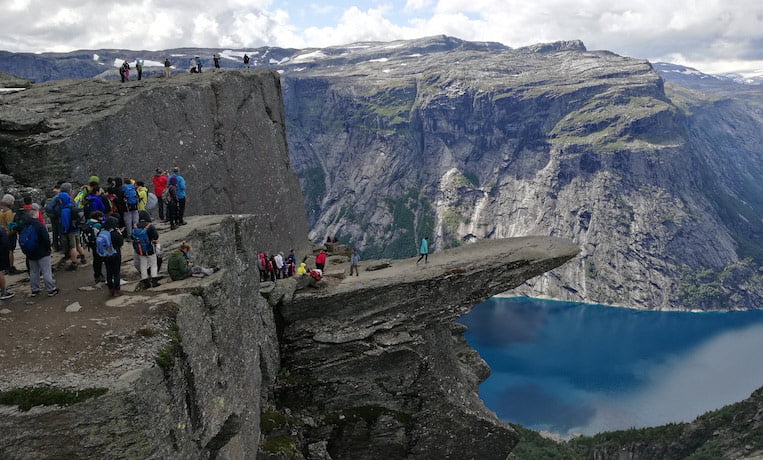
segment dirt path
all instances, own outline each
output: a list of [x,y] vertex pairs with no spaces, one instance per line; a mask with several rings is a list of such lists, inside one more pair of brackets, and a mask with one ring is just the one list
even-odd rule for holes
[[[7,276],[9,288],[16,293],[15,297],[0,302],[0,389],[50,382],[51,375],[71,375],[72,384],[76,384],[77,376],[86,377],[92,386],[92,378],[112,379],[153,359],[164,339],[163,335],[166,328],[166,306],[171,303],[177,294],[166,276],[166,261],[159,274],[164,276],[160,288],[134,292],[140,276],[132,264],[132,246],[126,245],[123,250],[122,278],[130,282],[123,286],[124,296],[112,299],[105,284],[94,285],[91,253],[87,252],[87,265],[81,265],[76,271],[54,270],[54,277],[60,293],[53,297],[48,297],[44,288],[39,297],[30,297],[28,273]],[[194,227],[192,224],[170,233],[165,225],[157,224],[165,250],[173,246]],[[16,250],[16,267],[21,269],[25,265],[23,253]],[[64,256],[53,254],[54,266]],[[79,311],[67,312],[67,307],[76,309],[75,302],[80,306]]]

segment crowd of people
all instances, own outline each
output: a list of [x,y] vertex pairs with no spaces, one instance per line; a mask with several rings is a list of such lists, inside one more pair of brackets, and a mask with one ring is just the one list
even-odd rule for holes
[[[15,196],[6,193],[0,200],[0,300],[13,297],[14,293],[7,289],[5,275],[21,273],[16,267],[13,251],[19,246],[25,255],[32,297],[39,295],[41,274],[48,294],[53,297],[59,292],[52,274],[51,251],[59,251],[65,254],[60,267],[73,271],[87,263],[86,250],[91,252],[94,282],[106,283],[112,296],[121,295],[120,269],[122,260],[122,248],[126,242],[132,243],[136,268],[140,274],[142,287],[158,286],[162,254],[158,231],[153,225],[150,210],[157,209],[160,221],[169,223],[171,230],[185,224],[186,182],[176,166],[171,174],[158,167],[152,179],[154,192],[150,192],[145,182],[125,177],[109,177],[104,188],[98,176],[91,176],[87,184],[75,192],[69,182],[58,183],[54,188],[54,194],[42,207],[26,195],[23,205],[14,210]],[[49,222],[52,232],[52,239],[46,228]],[[188,245],[185,261],[190,264],[187,254],[191,251]]]

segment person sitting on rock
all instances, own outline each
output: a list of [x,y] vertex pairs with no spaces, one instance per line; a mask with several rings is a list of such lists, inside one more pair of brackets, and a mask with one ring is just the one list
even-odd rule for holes
[[183,240],[178,249],[171,254],[168,260],[168,264],[167,268],[170,278],[174,281],[185,279],[189,277],[201,277],[208,276],[214,273],[215,269],[211,268],[195,267],[190,259],[191,245]]

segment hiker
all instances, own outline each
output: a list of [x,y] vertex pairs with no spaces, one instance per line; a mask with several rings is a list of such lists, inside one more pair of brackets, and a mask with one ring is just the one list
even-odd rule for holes
[[146,211],[148,202],[148,190],[145,186],[145,183],[142,181],[136,181],[135,186],[137,190],[138,196],[138,211]]
[[12,229],[15,218],[14,213],[11,208],[16,200],[12,194],[5,194],[0,201],[0,226],[4,227],[8,240],[8,244],[7,255],[9,263],[8,274],[17,274],[24,273],[15,268],[14,251],[17,244],[17,232]]
[[246,68],[248,69],[250,66],[250,57],[245,53],[243,57],[243,61]]
[[428,264],[428,237],[426,237],[422,239],[422,240],[420,248],[420,256],[416,263],[418,264],[422,259],[423,258],[426,264],[427,262]]
[[195,56],[194,60],[196,68],[197,73],[202,73],[202,70],[203,62],[200,58],[199,56]]
[[165,58],[164,65],[165,72],[165,76],[166,78],[170,78],[171,76],[171,63],[169,59],[167,58]]
[[[120,274],[121,264],[121,251],[124,241],[121,233],[119,230],[119,221],[116,217],[110,216],[105,216],[103,224],[103,228],[100,230],[96,239],[98,250],[105,266],[106,274],[106,284],[110,291],[110,295],[114,297],[122,295]],[[108,244],[110,241],[113,254],[109,255]],[[101,235],[102,231],[105,234]],[[98,236],[101,237],[99,241]],[[109,241],[106,241],[107,237]]]
[[170,177],[168,181],[169,183],[163,194],[163,199],[167,207],[167,214],[171,230],[175,230],[180,225],[177,193],[177,185],[178,181],[177,177]]
[[143,66],[144,61],[142,59],[138,58],[137,58],[135,62],[135,66],[138,74],[138,78],[139,82],[142,78]]
[[290,277],[294,276],[296,269],[296,254],[294,249],[291,249],[289,255],[286,260],[286,264],[287,268],[286,277]]
[[23,197],[23,204],[22,209],[25,211],[31,211],[33,216],[45,226],[46,222],[40,207],[39,204],[33,203],[33,200],[31,196],[28,195]]
[[322,272],[324,269],[327,255],[325,250],[321,249],[319,253],[316,257],[315,262],[316,268],[320,269]]
[[267,260],[268,263],[267,268],[270,277],[270,281],[275,282],[276,278],[276,266],[275,255],[271,255]]
[[216,270],[213,268],[206,268],[193,266],[193,261],[190,260],[190,256],[191,248],[189,243],[182,241],[179,248],[170,255],[167,268],[170,278],[174,281],[185,279],[189,277],[202,277],[212,275]]
[[278,252],[274,257],[275,266],[274,264],[275,275],[276,279],[282,279],[283,277],[284,261],[282,252]]
[[306,263],[305,262],[301,262],[299,267],[297,269],[297,275],[306,275],[307,273]]
[[44,209],[52,230],[52,247],[55,252],[62,251],[63,247],[61,239],[60,228],[60,212],[57,208],[58,201],[56,201],[57,196],[60,191],[60,186],[63,182],[58,182],[53,188],[54,195],[46,201]]
[[9,259],[10,248],[9,243],[9,239],[6,228],[4,226],[0,226],[0,300],[5,300],[13,297],[15,294],[7,289],[5,274],[7,270],[11,267]]
[[62,241],[69,256],[70,263],[66,270],[72,271],[76,270],[78,266],[77,262],[78,258],[82,265],[86,264],[86,260],[84,250],[80,243],[80,230],[77,223],[78,218],[78,209],[74,203],[71,194],[72,184],[67,182],[60,185],[60,192],[55,199],[59,201],[58,207],[60,219],[60,230]]
[[186,203],[186,182],[184,178],[179,174],[179,167],[173,167],[173,173],[170,178],[174,177],[177,178],[177,185],[176,183],[177,191],[178,213],[177,215],[178,225],[184,225],[188,224],[184,220],[185,211]]
[[[40,292],[40,275],[42,274],[45,286],[47,290],[48,296],[54,296],[58,294],[59,290],[56,286],[53,278],[50,253],[50,239],[47,230],[43,224],[33,216],[33,210],[29,210],[24,223],[19,232],[19,243],[23,252],[26,256],[29,267],[29,273],[31,292],[31,297],[36,297]],[[63,190],[66,183],[61,185]]]
[[121,79],[122,83],[129,80],[130,67],[128,62],[127,61],[123,61],[123,63],[119,70],[120,72]]
[[159,242],[159,235],[156,229],[151,223],[150,217],[146,211],[142,218],[131,231],[132,240],[135,256],[139,258],[139,267],[141,278],[141,283],[144,288],[155,287],[159,285],[158,280],[158,263],[155,245]]
[[158,199],[158,210],[159,218],[161,222],[166,222],[165,217],[165,201],[166,200],[162,199],[164,191],[168,184],[168,177],[160,168],[156,168],[155,174],[152,179],[154,187],[154,193]]
[[104,263],[103,257],[101,256],[97,246],[97,237],[103,225],[104,219],[104,213],[98,210],[92,212],[82,231],[84,247],[91,251],[92,257],[92,265],[95,285],[106,281],[103,275],[102,267]]
[[220,56],[217,54],[213,54],[214,66],[216,70],[219,69],[220,69]]
[[357,277],[358,276],[359,276],[358,270],[359,266],[360,258],[359,254],[356,249],[352,249],[351,257],[350,262],[350,276],[352,276],[353,272],[353,268]]
[[258,255],[257,266],[260,273],[260,282],[267,281],[268,276],[267,267],[268,263],[267,262],[267,253],[261,251]]
[[129,242],[131,238],[131,232],[134,227],[139,221],[138,209],[139,199],[137,188],[131,182],[130,178],[124,178],[124,182],[121,188],[123,193],[125,210],[123,216],[127,235],[126,238]]

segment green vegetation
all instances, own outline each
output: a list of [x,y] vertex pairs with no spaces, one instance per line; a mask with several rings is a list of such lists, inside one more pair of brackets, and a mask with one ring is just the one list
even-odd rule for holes
[[21,411],[27,411],[36,406],[46,406],[57,405],[66,406],[78,403],[105,394],[108,390],[105,388],[90,388],[78,390],[73,390],[63,389],[47,386],[40,386],[38,387],[28,387],[0,392],[0,404],[7,405],[17,405]]
[[169,342],[162,347],[155,359],[156,363],[164,370],[167,371],[171,368],[175,358],[182,352],[181,340],[182,341],[178,325],[174,323],[168,329],[167,334],[169,338]]
[[758,266],[757,262],[750,257],[738,263],[727,265],[721,272],[709,269],[694,271],[685,267],[682,272],[681,277],[682,281],[677,285],[677,298],[686,307],[697,309],[713,309],[733,307],[733,293],[741,286],[747,285],[752,286],[760,285],[763,281],[763,267]]
[[597,274],[597,270],[592,260],[586,260],[584,264],[586,276],[588,278],[596,278]]
[[295,440],[288,436],[277,436],[269,439],[261,445],[261,449],[271,453],[283,455],[287,458],[302,458],[298,453]]
[[290,424],[294,424],[295,420],[289,417],[283,413],[273,409],[265,410],[261,415],[261,432],[267,435],[278,429],[282,428]]

